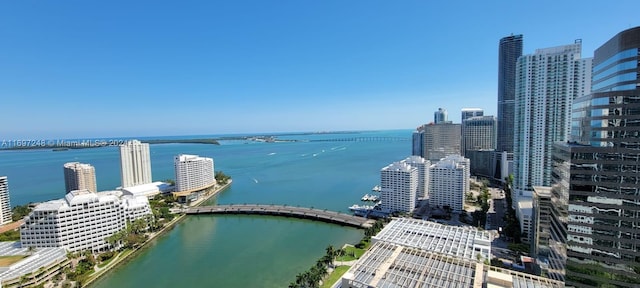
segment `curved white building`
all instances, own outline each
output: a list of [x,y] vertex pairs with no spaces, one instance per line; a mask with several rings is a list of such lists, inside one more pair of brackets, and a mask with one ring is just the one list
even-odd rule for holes
[[212,158],[202,157],[195,155],[180,154],[182,155],[175,156],[174,160],[175,172],[175,182],[176,180],[175,188],[176,192],[193,192],[205,189],[215,185],[216,181],[214,175],[214,162]]

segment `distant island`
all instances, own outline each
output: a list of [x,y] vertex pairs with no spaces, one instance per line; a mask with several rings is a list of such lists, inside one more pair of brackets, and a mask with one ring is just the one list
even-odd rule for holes
[[[337,131],[333,132],[327,131],[321,131],[317,132],[285,133],[259,134],[240,136],[225,136],[213,138],[187,139],[137,139],[141,142],[151,144],[207,144],[220,145],[220,141],[236,141],[259,142],[269,143],[286,142],[305,142],[326,141],[329,139],[300,140],[290,139],[278,139],[278,137],[287,136],[301,136],[319,134],[327,135],[330,134],[358,134],[358,131]],[[63,151],[71,149],[79,149],[96,148],[114,146],[119,146],[132,139],[91,139],[83,140],[72,139],[68,140],[11,140],[0,141],[0,150],[25,150],[48,149],[55,151]]]
[[[27,141],[22,142],[14,141],[4,145],[0,150],[25,150],[46,149],[50,149],[54,151],[63,151],[71,149],[81,149],[96,148],[114,146],[118,146],[124,144],[127,140],[62,140],[58,141],[35,141],[31,142]],[[206,144],[221,145],[216,139],[153,139],[151,140],[140,140],[141,142],[151,144],[167,144],[176,143],[185,144]]]

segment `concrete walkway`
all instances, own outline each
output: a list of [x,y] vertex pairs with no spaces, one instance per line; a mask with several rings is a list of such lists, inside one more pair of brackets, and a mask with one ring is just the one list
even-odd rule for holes
[[347,261],[340,261],[334,260],[333,263],[334,266],[352,266],[359,260],[357,259],[353,260]]

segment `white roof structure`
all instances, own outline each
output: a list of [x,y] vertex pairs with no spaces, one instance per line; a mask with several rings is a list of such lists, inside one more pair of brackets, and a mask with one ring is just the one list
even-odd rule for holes
[[382,288],[415,287],[462,288],[466,287],[480,288],[484,287],[491,288],[556,288],[565,287],[562,282],[542,277],[489,266],[473,260],[437,253],[382,241],[373,244],[370,249],[342,276],[340,288]]
[[487,231],[480,231],[475,228],[467,227],[461,227],[444,225],[429,221],[407,218],[399,218],[393,220],[380,232],[376,236],[372,237],[373,242],[380,241],[384,241],[400,245],[421,249],[426,251],[440,253],[472,260],[477,260],[478,255],[485,259],[490,259],[491,251],[491,243],[492,239]]
[[167,183],[162,182],[158,181],[152,183],[122,188],[122,192],[126,195],[141,196],[145,196],[149,198],[161,193],[169,191],[171,185]]
[[342,287],[375,287],[379,288],[404,287],[456,287],[474,287],[474,280],[477,262],[469,260],[451,257],[441,254],[394,244],[387,242],[377,242],[345,273],[342,279]]
[[554,280],[547,278],[501,268],[483,265],[484,267],[484,278],[483,282],[487,283],[486,288],[512,288],[556,288],[565,287],[563,282]]
[[394,171],[409,172],[413,169],[417,169],[405,162],[400,162],[402,161],[398,162],[394,162],[391,164],[381,169],[384,171]]
[[0,281],[3,280],[13,279],[30,273],[36,272],[41,268],[66,258],[66,252],[64,248],[38,248],[31,252],[26,248],[21,247],[20,242],[0,242],[0,256],[28,255],[29,256],[7,267],[0,267]]
[[38,204],[33,211],[52,211],[59,210],[65,208],[69,208],[70,205],[85,203],[89,203],[105,201],[115,201],[122,195],[122,191],[106,191],[97,193],[86,190],[75,190],[66,194],[64,199],[52,200]]
[[149,201],[146,197],[127,195],[123,196],[122,196],[121,200],[123,204],[123,206],[127,208],[127,209],[131,209],[142,208],[149,205]]

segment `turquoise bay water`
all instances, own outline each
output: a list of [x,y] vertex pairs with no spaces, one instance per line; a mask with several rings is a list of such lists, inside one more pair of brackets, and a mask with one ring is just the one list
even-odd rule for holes
[[[190,216],[163,237],[156,239],[152,245],[137,257],[109,274],[94,286],[105,287],[286,287],[295,275],[307,269],[321,256],[328,245],[341,246],[345,243],[354,243],[363,236],[360,230],[336,225],[296,219],[254,216],[203,216]],[[214,158],[215,170],[222,170],[235,180],[229,189],[210,200],[210,204],[250,203],[299,205],[348,212],[347,207],[355,203],[374,186],[378,184],[380,168],[410,155],[411,141],[383,142],[305,142],[259,143],[239,141],[228,141],[219,146],[199,144],[162,144],[150,145],[154,181],[173,178],[173,157],[179,153],[194,154]],[[0,175],[8,175],[11,201],[13,205],[59,198],[64,195],[63,163],[71,161],[87,162],[95,166],[99,190],[112,189],[120,184],[118,151],[116,146],[92,149],[59,151],[0,151]],[[411,130],[364,132],[354,134],[319,134],[281,137],[291,139],[317,139],[386,136],[411,138]]]

